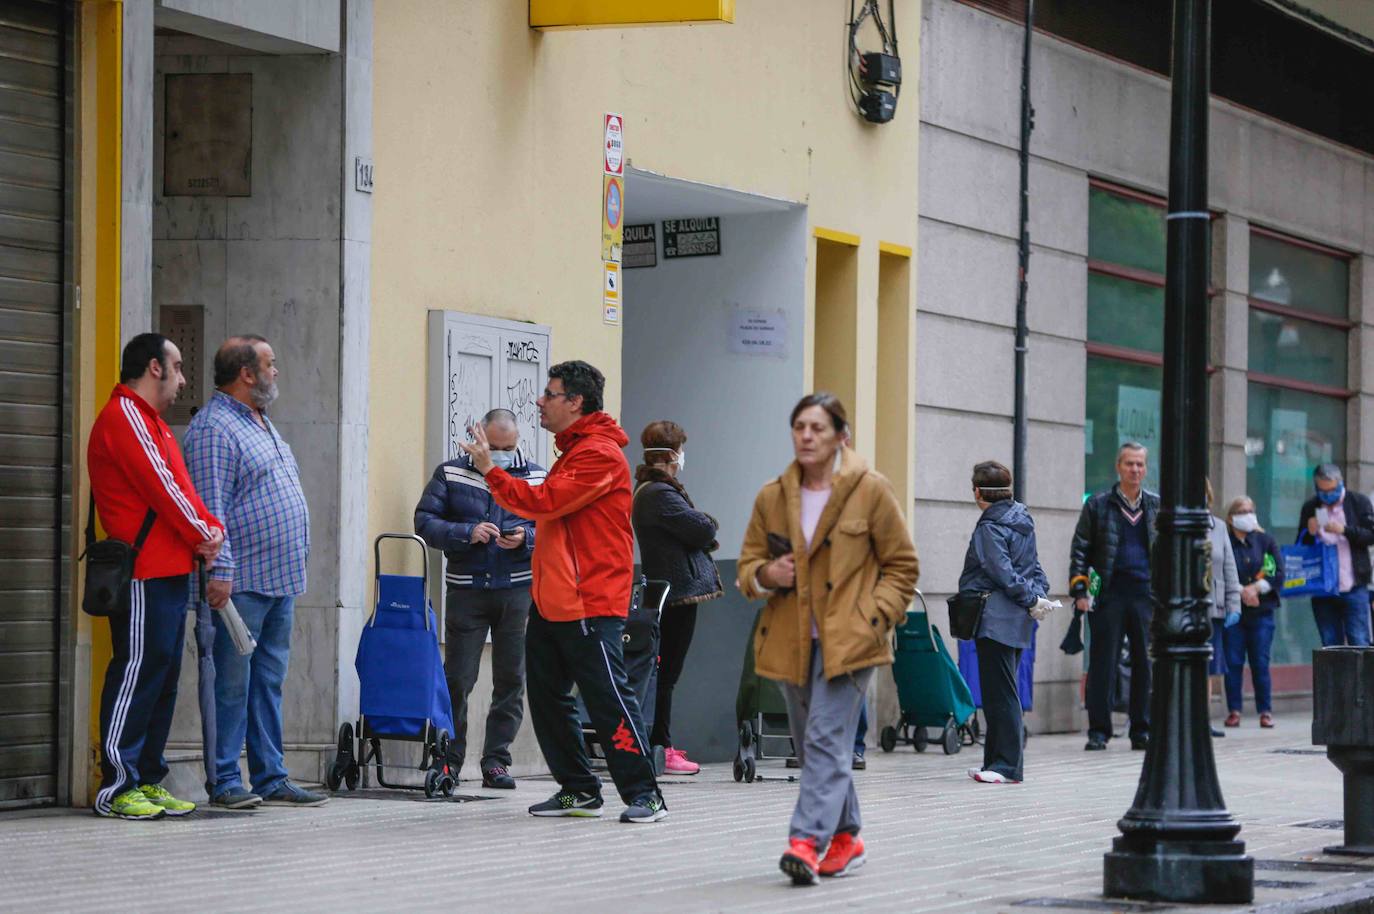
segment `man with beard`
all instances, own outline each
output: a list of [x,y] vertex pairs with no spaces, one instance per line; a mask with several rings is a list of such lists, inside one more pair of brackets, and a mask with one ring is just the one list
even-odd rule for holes
[[[281,707],[283,684],[287,673],[295,598],[306,590],[306,566],[309,549],[309,513],[294,455],[265,413],[277,395],[275,354],[261,336],[245,335],[228,338],[215,355],[214,367],[215,394],[190,423],[184,445],[193,481],[212,512],[226,522],[225,542],[208,584],[208,601],[218,611],[231,600],[258,645],[250,656],[239,655],[219,613],[215,612],[215,644],[217,736],[211,804],[225,809],[248,809],[262,804],[301,807],[322,805],[328,797],[298,787],[289,780],[284,762]],[[243,786],[238,760],[246,738],[251,792]]]

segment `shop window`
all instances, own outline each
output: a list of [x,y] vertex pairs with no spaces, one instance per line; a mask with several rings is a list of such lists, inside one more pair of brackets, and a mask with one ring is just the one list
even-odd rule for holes
[[[1346,414],[1348,397],[1349,259],[1340,252],[1257,228],[1250,237],[1249,367],[1246,452],[1248,493],[1256,505],[1261,522],[1280,543],[1294,542],[1301,505],[1312,493],[1312,471],[1319,462],[1345,463],[1347,454]],[[1309,664],[1311,650],[1320,645],[1307,598],[1291,598],[1278,615],[1273,657],[1276,663]]]
[[1138,441],[1150,450],[1146,487],[1158,490],[1166,234],[1164,200],[1155,196],[1093,180],[1089,189],[1086,411],[1085,420],[1085,493],[1103,490],[1116,481],[1115,463],[1119,445],[1128,440]]

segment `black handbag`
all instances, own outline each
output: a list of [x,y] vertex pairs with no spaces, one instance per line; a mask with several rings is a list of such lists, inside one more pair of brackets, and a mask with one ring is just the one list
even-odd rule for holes
[[155,512],[149,508],[133,545],[112,538],[96,541],[94,531],[95,505],[92,495],[85,532],[86,549],[81,558],[87,563],[82,608],[90,616],[107,617],[128,611],[130,607],[130,587],[136,559],[150,532],[156,518]]
[[973,640],[976,636],[980,621],[991,592],[964,591],[947,598],[949,611],[951,635],[960,640]]

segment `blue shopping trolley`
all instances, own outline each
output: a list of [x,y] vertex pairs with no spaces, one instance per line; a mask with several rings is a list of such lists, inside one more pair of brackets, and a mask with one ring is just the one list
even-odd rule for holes
[[[361,633],[355,663],[360,683],[359,717],[356,725],[346,722],[339,728],[337,756],[325,778],[331,791],[343,784],[351,790],[357,787],[361,772],[372,763],[379,786],[397,789],[421,789],[386,781],[384,769],[409,766],[384,765],[381,740],[420,742],[424,748],[418,769],[425,772],[423,787],[426,796],[452,796],[457,783],[447,764],[448,743],[453,727],[451,702],[440,652],[436,616],[428,601],[429,559],[426,543],[416,535],[385,533],[374,539],[374,608]],[[423,577],[382,574],[381,543],[387,539],[412,541],[420,549],[424,562]]]

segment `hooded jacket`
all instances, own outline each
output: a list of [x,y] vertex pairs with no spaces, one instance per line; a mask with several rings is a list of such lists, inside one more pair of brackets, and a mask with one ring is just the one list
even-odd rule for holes
[[982,513],[974,529],[959,582],[959,591],[989,592],[989,596],[975,636],[1025,650],[1031,646],[1034,628],[1033,621],[1028,612],[1040,598],[1049,594],[1049,582],[1039,562],[1034,521],[1024,504],[1009,499],[991,503]]
[[610,415],[600,411],[585,415],[554,438],[561,455],[541,485],[535,486],[497,467],[486,472],[485,480],[496,503],[510,512],[538,523],[538,534],[532,558],[532,598],[541,617],[552,622],[566,622],[601,616],[627,617],[633,581],[633,535],[630,518],[631,504],[630,468],[622,450],[630,439]]
[[[887,479],[867,467],[862,458],[847,447],[808,549],[800,524],[802,468],[795,461],[779,478],[766,484],[757,496],[737,566],[739,590],[749,599],[768,598],[754,635],[755,669],[760,676],[801,686],[808,680],[812,650],[811,626],[814,619],[827,679],[892,662],[891,629],[904,620],[919,577],[919,562],[899,503]],[[768,546],[769,533],[785,536],[793,546],[797,586],[784,590],[767,591],[756,581],[759,570],[773,559]]]
[[[1083,505],[1071,544],[1069,591],[1072,597],[1086,597],[1089,593],[1089,570],[1095,570],[1101,579],[1100,593],[1106,593],[1109,589],[1121,536],[1120,525],[1125,522],[1120,513],[1126,502],[1120,493],[1119,484],[1114,484],[1110,490],[1093,495]],[[1151,553],[1157,537],[1156,520],[1161,504],[1159,495],[1142,488],[1140,497]]]
[[[448,588],[487,590],[529,586],[531,582],[531,557],[535,543],[535,525],[530,521],[507,512],[493,501],[486,480],[472,468],[471,459],[465,456],[438,465],[414,511],[414,530],[433,548],[444,550],[447,563],[445,579]],[[503,531],[522,526],[525,531],[524,545],[514,550],[502,549],[494,540],[484,543],[472,543],[472,529],[481,522],[491,522]],[[509,474],[534,486],[541,484],[547,473],[517,450]]]
[[192,570],[195,546],[212,538],[212,528],[223,529],[223,524],[210,513],[193,487],[177,441],[156,410],[129,387],[119,383],[92,426],[88,445],[87,462],[97,513],[107,535],[132,545],[149,509],[157,516],[134,565],[133,578],[144,580],[188,574]]

